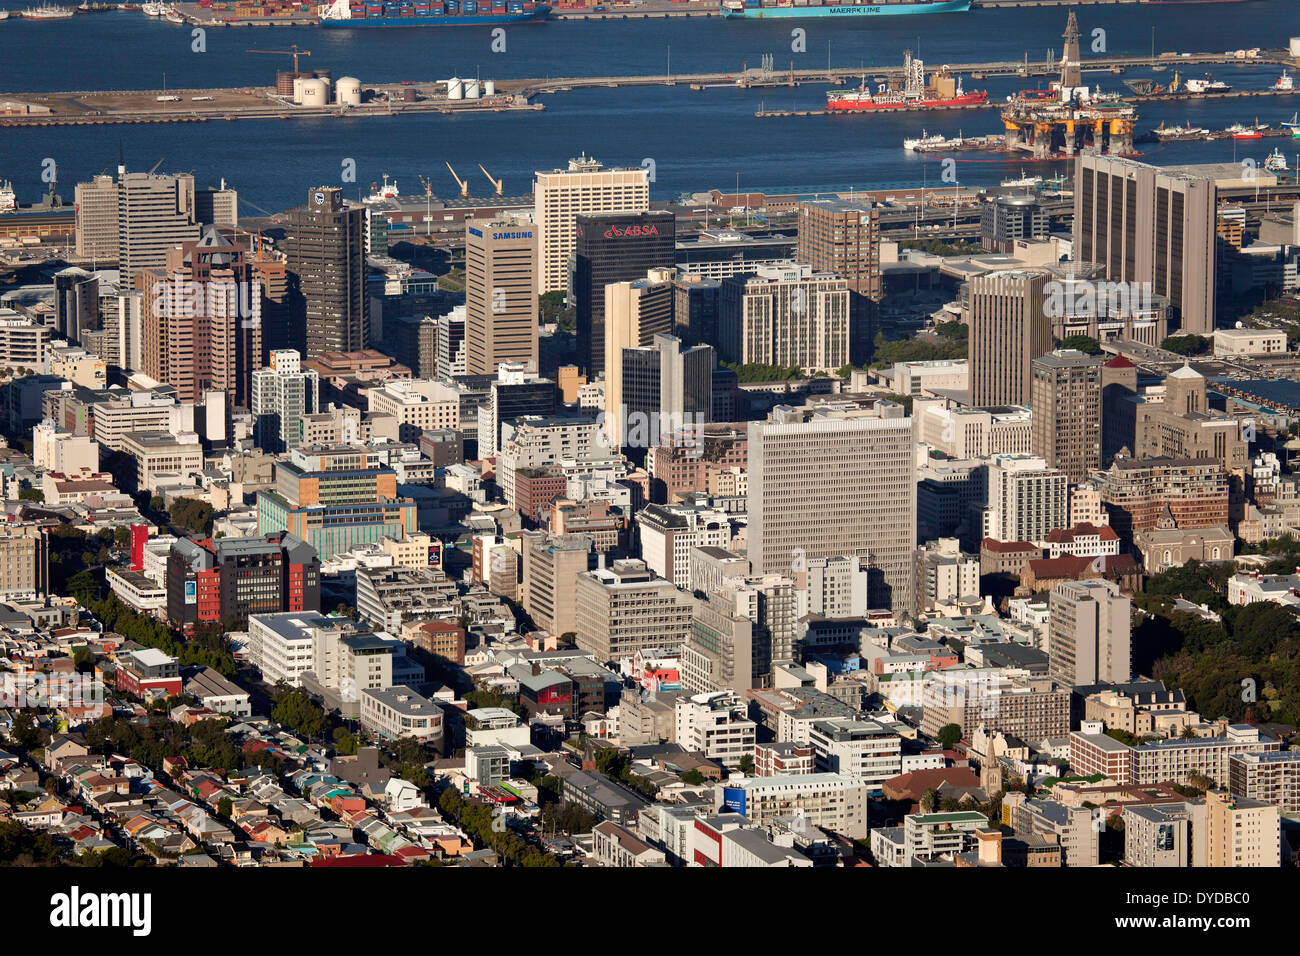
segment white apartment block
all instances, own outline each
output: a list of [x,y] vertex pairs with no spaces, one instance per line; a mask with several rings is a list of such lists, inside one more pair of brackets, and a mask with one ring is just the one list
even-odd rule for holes
[[797,831],[818,826],[853,839],[865,839],[867,835],[867,808],[869,787],[864,781],[850,775],[833,773],[808,774],[732,779],[715,789],[715,808],[726,806],[744,815],[750,822],[759,826],[780,822]]
[[249,641],[248,645],[249,659],[261,672],[265,681],[272,685],[282,681],[291,686],[299,686],[301,675],[312,670],[315,664],[315,644],[317,629],[330,626],[329,619],[311,612],[287,612],[272,614],[250,615],[248,629]]
[[995,457],[988,470],[988,510],[985,517],[985,536],[1004,542],[1027,541],[1041,546],[1052,530],[1065,527],[1067,479],[1063,471],[1048,468],[1045,459],[1029,455],[1001,455]]
[[753,363],[797,367],[809,372],[820,371],[833,372],[849,362],[850,322],[850,296],[847,281],[832,274],[814,270],[811,265],[789,262],[773,266],[756,266],[752,273],[724,279],[718,301],[718,332],[721,355],[741,364]]
[[1032,447],[1032,413],[1028,408],[1017,406],[986,408],[947,407],[947,401],[942,399],[918,399],[914,401],[913,414],[917,423],[917,441],[932,447],[950,458],[961,459],[1002,455],[1028,455]]
[[675,713],[676,743],[685,750],[702,752],[707,758],[719,761],[729,767],[737,766],[742,756],[753,755],[756,736],[756,724],[747,718],[747,706],[740,696],[730,690],[677,699]]
[[813,722],[809,735],[809,742],[814,749],[817,769],[826,772],[844,774],[858,778],[876,789],[885,781],[902,773],[901,736],[873,721],[861,721],[848,718],[830,718]]
[[677,586],[689,591],[693,588],[690,557],[692,549],[704,547],[727,548],[731,542],[730,520],[727,514],[721,510],[669,505],[650,504],[639,512],[636,519],[640,536],[642,556],[648,567]]

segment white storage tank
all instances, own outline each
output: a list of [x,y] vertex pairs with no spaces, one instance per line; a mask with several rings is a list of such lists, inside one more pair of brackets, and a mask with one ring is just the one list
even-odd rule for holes
[[496,91],[494,80],[486,80],[484,87],[484,96],[494,96]]
[[302,91],[303,85],[306,81],[307,77],[299,74],[294,76],[293,83],[293,102],[296,104],[302,104]]
[[450,100],[458,100],[464,98],[464,81],[458,78],[454,77],[447,81],[447,98]]
[[355,106],[361,105],[361,85],[359,80],[354,77],[347,76],[339,79],[335,85],[336,97],[338,105]]
[[480,81],[476,78],[467,78],[464,82],[465,90],[464,95],[466,99],[475,99],[479,98],[480,92]]
[[305,106],[329,106],[329,84],[321,78],[313,78],[304,81],[302,88],[302,96],[301,103]]

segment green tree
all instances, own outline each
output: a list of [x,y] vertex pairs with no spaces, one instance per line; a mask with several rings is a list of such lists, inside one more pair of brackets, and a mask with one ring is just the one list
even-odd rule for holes
[[1091,355],[1098,355],[1102,351],[1099,342],[1090,336],[1080,334],[1065,337],[1060,344],[1060,348],[1081,351]]
[[196,499],[181,497],[173,503],[170,513],[174,522],[187,530],[196,534],[207,535],[211,533],[212,520],[214,512],[212,506],[207,502]]
[[38,502],[44,503],[44,495],[41,489],[30,487],[24,487],[19,490],[19,500]]
[[304,691],[296,690],[282,696],[273,708],[272,719],[308,739],[315,739],[323,733],[326,727],[326,719],[324,711]]
[[753,775],[755,768],[754,760],[751,754],[747,753],[742,755],[738,763],[738,768],[741,773],[748,776]]
[[233,809],[233,802],[231,798],[227,796],[223,796],[218,800],[217,809],[217,814],[224,819],[230,820]]
[[947,750],[952,748],[961,740],[962,732],[960,725],[953,723],[949,723],[939,728],[937,735],[937,739],[943,749]]
[[1213,342],[1210,338],[1193,334],[1166,337],[1159,346],[1164,350],[1187,356],[1204,355],[1210,351]]

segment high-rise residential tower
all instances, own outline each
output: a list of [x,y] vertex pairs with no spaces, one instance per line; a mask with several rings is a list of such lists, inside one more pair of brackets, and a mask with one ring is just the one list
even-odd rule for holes
[[1102,359],[1074,350],[1057,350],[1032,361],[1032,419],[1033,453],[1046,461],[1049,467],[1064,471],[1069,481],[1075,483],[1085,480],[1093,470],[1101,467],[1101,419]]

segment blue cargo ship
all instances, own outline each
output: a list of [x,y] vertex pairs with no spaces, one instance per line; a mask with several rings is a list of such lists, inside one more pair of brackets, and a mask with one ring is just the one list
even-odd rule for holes
[[385,0],[379,3],[372,0],[335,0],[317,10],[322,27],[344,28],[365,27],[396,27],[472,26],[543,21],[550,14],[550,7],[530,0]]
[[833,0],[722,0],[722,14],[728,18],[764,19],[909,15],[968,12],[973,0],[885,0],[864,4],[847,4]]

